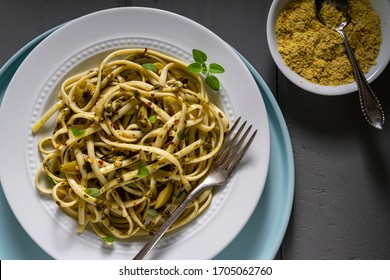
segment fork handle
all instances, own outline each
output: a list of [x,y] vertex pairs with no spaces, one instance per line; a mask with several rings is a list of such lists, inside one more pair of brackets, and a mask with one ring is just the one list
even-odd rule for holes
[[159,229],[152,237],[137,254],[132,260],[142,260],[146,258],[149,253],[154,247],[164,234],[179,217],[190,203],[206,188],[209,186],[204,182],[199,185],[199,186],[192,190],[182,202],[174,211],[163,224]]

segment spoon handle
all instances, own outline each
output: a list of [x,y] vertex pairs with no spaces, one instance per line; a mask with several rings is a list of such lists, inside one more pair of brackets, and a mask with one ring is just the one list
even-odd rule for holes
[[337,29],[337,32],[342,36],[345,47],[346,47],[347,53],[352,65],[356,79],[359,94],[360,104],[363,114],[368,122],[374,127],[378,129],[383,129],[385,119],[383,110],[380,104],[378,99],[371,88],[360,67],[356,59],[352,49],[343,30],[341,29]]

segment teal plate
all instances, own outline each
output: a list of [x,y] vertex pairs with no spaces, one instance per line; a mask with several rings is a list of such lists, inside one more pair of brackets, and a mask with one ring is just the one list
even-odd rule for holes
[[[294,164],[291,143],[286,124],[282,114],[272,93],[262,78],[251,64],[239,54],[241,58],[251,72],[259,88],[266,106],[269,120],[271,143],[271,149],[269,169],[265,186],[262,196],[255,210],[247,224],[236,238],[219,254],[214,258],[220,260],[251,260],[262,259],[267,260],[274,259],[282,243],[287,227],[292,209],[294,189]],[[0,193],[0,225],[1,229],[0,238],[0,259],[52,259],[49,255],[45,252],[31,239],[21,226],[13,214],[1,188]],[[57,27],[42,34],[23,47],[0,69],[0,103],[12,77],[20,65],[27,56],[41,41],[59,27]]]

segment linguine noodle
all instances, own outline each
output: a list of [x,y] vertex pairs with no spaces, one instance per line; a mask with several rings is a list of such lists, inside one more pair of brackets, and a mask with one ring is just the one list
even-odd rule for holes
[[[123,49],[110,53],[96,68],[69,77],[62,83],[56,104],[49,108],[32,127],[32,132],[36,134],[52,115],[57,114],[52,136],[41,138],[38,147],[43,159],[36,176],[36,187],[40,192],[50,195],[61,209],[76,220],[78,224],[77,231],[82,233],[88,224],[103,239],[114,237],[120,239],[153,233],[187,195],[208,172],[214,156],[220,148],[229,125],[224,112],[209,100],[202,78],[198,75],[187,71],[187,64],[177,59],[156,51],[145,49]],[[192,203],[170,229],[175,229],[191,221],[206,209],[212,199],[212,190],[207,190]]]

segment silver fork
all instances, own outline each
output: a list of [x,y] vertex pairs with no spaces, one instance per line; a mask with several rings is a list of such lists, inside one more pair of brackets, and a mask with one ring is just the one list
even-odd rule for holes
[[185,199],[168,218],[159,229],[145,245],[133,259],[134,260],[141,260],[146,258],[149,253],[154,247],[164,234],[182,213],[185,209],[201,192],[208,188],[215,186],[220,186],[226,182],[235,168],[241,160],[251,144],[258,130],[255,130],[247,141],[245,140],[250,132],[252,125],[248,127],[242,136],[240,136],[246,125],[246,121],[242,124],[236,133],[234,133],[242,117],[239,117],[235,122],[227,134],[224,143],[215,157],[211,168],[207,177],[196,187],[191,191]]

